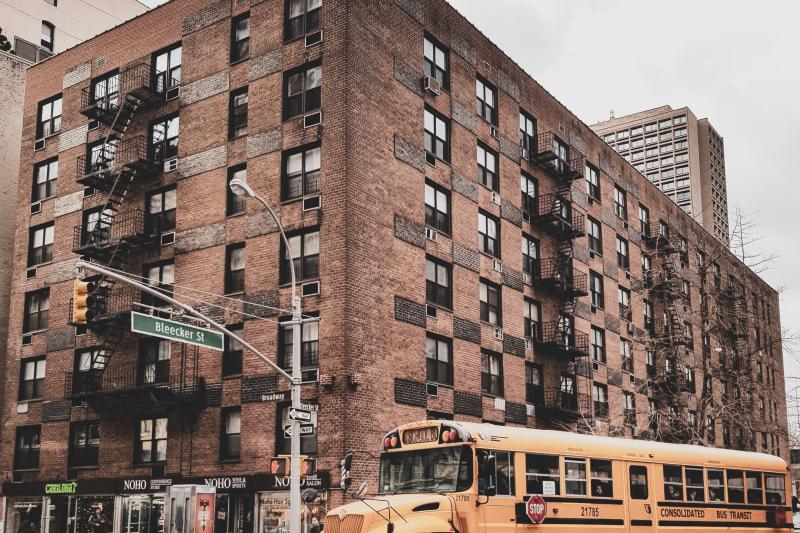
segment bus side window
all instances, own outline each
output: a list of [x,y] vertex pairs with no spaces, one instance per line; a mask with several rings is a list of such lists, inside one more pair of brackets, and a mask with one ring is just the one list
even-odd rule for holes
[[665,500],[683,500],[683,478],[682,467],[677,465],[663,465],[664,488]]
[[724,474],[722,470],[712,469],[707,469],[708,485],[708,500],[711,502],[719,502],[724,501]]
[[526,494],[560,495],[560,476],[559,457],[557,456],[526,454]]
[[591,473],[591,495],[595,497],[602,497],[609,498],[613,497],[612,465],[611,461],[606,460],[590,459]]
[[743,472],[740,470],[726,470],[727,478],[728,503],[744,503],[744,489]]
[[786,501],[785,482],[784,476],[781,475],[765,474],[766,503],[772,505],[785,505]]
[[494,453],[488,450],[479,449],[477,452],[478,466],[478,490],[480,495],[494,496],[497,488],[496,471],[496,461]]
[[479,494],[488,496],[505,495],[514,495],[515,488],[514,475],[513,452],[482,450],[478,450],[479,477],[478,478]]
[[496,495],[509,495],[513,496],[515,492],[515,482],[514,471],[513,452],[495,452],[495,457],[497,486]]
[[582,458],[564,458],[565,476],[565,494],[573,496],[587,496],[587,480],[586,459]]
[[685,467],[686,485],[686,495],[688,501],[704,501],[704,486],[703,469],[699,468]]
[[629,470],[630,476],[630,494],[632,499],[643,500],[648,499],[648,491],[647,468],[643,466],[631,466]]
[[762,480],[762,476],[760,472],[746,472],[747,490],[747,500],[749,504],[763,504]]

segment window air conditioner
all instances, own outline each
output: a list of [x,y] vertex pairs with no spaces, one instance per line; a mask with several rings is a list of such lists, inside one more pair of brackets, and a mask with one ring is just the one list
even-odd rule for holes
[[428,227],[426,227],[426,237],[428,240],[435,241],[437,240],[437,231],[432,228]]
[[424,90],[429,93],[435,95],[439,95],[441,92],[441,84],[434,77],[426,76],[423,82]]

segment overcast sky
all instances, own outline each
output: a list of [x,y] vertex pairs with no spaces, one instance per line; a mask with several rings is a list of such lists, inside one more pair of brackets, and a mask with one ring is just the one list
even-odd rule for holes
[[[797,279],[800,256],[797,234],[800,223],[790,213],[800,211],[800,183],[794,159],[800,151],[800,71],[798,67],[800,2],[773,0],[758,5],[742,0],[498,0],[448,0],[582,120],[590,124],[606,118],[612,108],[618,116],[666,104],[676,107],[689,106],[699,118],[707,117],[725,140],[728,199],[731,212],[738,206],[757,218],[757,229],[763,239],[751,247],[750,253],[763,252],[781,255],[763,276],[774,287],[781,289],[782,326],[800,334],[800,283]],[[800,358],[787,352],[785,356],[787,376],[800,376]],[[148,5],[160,4],[164,0],[141,0]]]

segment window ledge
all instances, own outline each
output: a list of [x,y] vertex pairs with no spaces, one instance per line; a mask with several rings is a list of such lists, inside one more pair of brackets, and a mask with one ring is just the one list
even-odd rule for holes
[[24,331],[20,334],[24,336],[31,335],[35,335],[43,333],[48,331],[49,328],[43,328],[45,329],[41,329],[24,332],[26,331]]
[[53,260],[41,263],[27,266],[26,269],[37,268],[37,269],[46,266],[51,265],[55,262]]
[[502,325],[500,324],[493,324],[481,320],[480,322],[483,326],[484,325],[494,328],[498,328],[502,329]]
[[242,211],[242,212],[226,215],[226,219],[232,219],[241,217],[246,215],[246,211]]
[[21,399],[17,400],[17,404],[32,404],[41,403],[45,400],[42,396],[37,398],[25,399]]
[[20,469],[14,468],[12,472],[19,473],[37,472],[41,469],[37,468],[30,468]]
[[220,458],[218,462],[223,465],[228,464],[237,464],[241,463],[241,458],[231,459],[224,459]]
[[431,381],[426,381],[427,386],[428,385],[434,385],[441,388],[451,389],[451,390],[455,388],[453,384],[439,383],[441,382]]
[[50,135],[35,139],[35,141],[39,141],[49,139],[57,136],[60,135],[61,131],[62,130],[57,130],[59,131],[50,134]]
[[230,61],[230,67],[243,63],[251,59],[251,57],[248,53],[248,55],[242,58],[238,59],[234,61]]
[[227,375],[223,375],[221,379],[226,380],[242,379],[243,375],[241,372],[236,374]]
[[496,395],[489,393],[485,392],[481,392],[481,396],[483,397],[495,399],[505,399],[504,395]]
[[238,291],[224,292],[224,296],[241,296],[245,295],[245,291],[243,290]]
[[426,301],[426,305],[437,308],[438,309],[446,312],[453,313],[453,309],[451,307],[447,307],[441,304]]
[[95,470],[99,470],[99,464],[94,464],[96,465],[84,465],[68,466],[68,470],[80,470],[84,471]]

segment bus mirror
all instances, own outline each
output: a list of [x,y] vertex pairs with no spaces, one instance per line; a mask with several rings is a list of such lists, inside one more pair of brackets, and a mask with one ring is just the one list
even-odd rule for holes
[[352,495],[356,498],[362,498],[367,492],[368,488],[368,484],[366,481],[362,481],[364,482],[360,483]]
[[476,501],[476,507],[480,506],[481,505],[487,504],[489,500],[489,498],[486,494],[482,493],[481,493],[477,496]]

